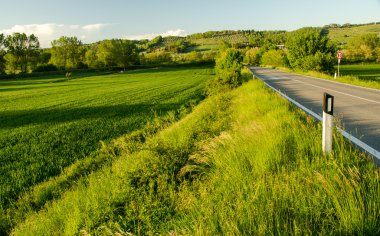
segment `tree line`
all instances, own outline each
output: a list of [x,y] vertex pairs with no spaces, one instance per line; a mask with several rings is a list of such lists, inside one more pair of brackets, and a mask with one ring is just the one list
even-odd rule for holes
[[146,40],[134,41],[123,39],[109,39],[90,44],[84,44],[76,37],[71,37],[63,36],[51,42],[51,48],[40,48],[40,44],[38,39],[34,34],[30,35],[23,33],[16,33],[6,36],[0,33],[0,74],[12,74],[34,72],[39,72],[80,69],[124,69],[130,66],[142,64],[147,64],[194,63],[213,62],[217,52],[204,52],[204,53],[193,51],[186,53],[186,49],[192,46],[189,42],[183,39],[173,39],[167,42],[160,36],[152,40]]
[[335,55],[338,50],[343,50],[345,56],[344,60],[349,63],[366,62],[371,63],[380,62],[380,37],[375,33],[369,33],[360,35],[352,38],[344,48],[341,48],[330,40],[322,28],[304,28],[292,32],[286,33],[284,45],[278,45],[273,42],[269,41],[264,42],[260,47],[253,47],[244,51],[245,55],[244,60],[245,63],[256,65],[268,65],[278,67],[289,67],[293,69],[298,69],[306,71],[311,70],[327,72],[334,70],[334,66],[337,62]]

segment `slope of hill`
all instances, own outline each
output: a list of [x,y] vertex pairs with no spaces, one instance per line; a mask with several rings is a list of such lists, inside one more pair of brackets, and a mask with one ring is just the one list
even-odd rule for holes
[[346,27],[328,28],[329,32],[328,35],[331,40],[339,44],[344,45],[351,39],[356,36],[368,33],[376,33],[380,36],[380,24],[370,24],[368,25],[352,26]]

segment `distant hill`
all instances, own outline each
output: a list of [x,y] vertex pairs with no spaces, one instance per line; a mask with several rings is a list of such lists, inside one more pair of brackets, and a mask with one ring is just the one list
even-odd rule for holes
[[[160,48],[167,48],[179,41],[187,42],[187,44],[184,48],[184,52],[196,51],[203,52],[201,51],[217,50],[221,42],[226,42],[239,48],[252,47],[260,47],[267,43],[278,45],[286,44],[285,43],[291,32],[285,31],[266,31],[244,30],[225,30],[221,31],[210,31],[202,33],[197,33],[184,37],[171,36],[162,38],[157,38],[150,41],[146,40],[140,41],[140,44],[148,44],[145,48],[153,47],[153,49]],[[336,24],[332,24],[317,28],[323,29],[328,37],[334,42],[343,47],[352,38],[359,35],[369,33],[376,33],[380,36],[380,22],[375,23],[363,24],[346,24],[342,25]]]
[[376,22],[378,23],[374,23],[363,25],[354,25],[346,24],[342,26],[339,26],[334,24],[329,26],[325,26],[325,27],[328,31],[328,35],[331,40],[341,45],[345,45],[351,38],[362,34],[371,33],[377,33],[380,37],[380,22]]

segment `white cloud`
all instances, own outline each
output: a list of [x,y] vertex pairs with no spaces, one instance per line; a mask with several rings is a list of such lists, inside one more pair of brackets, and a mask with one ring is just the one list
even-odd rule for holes
[[56,30],[60,28],[64,27],[64,25],[54,24],[31,24],[29,25],[16,25],[8,29],[2,30],[0,30],[0,32],[8,35],[16,32],[20,32],[28,34],[43,35],[53,35]]
[[88,25],[82,26],[82,30],[83,29],[87,31],[98,31],[107,26],[107,24],[92,24]]
[[16,25],[8,29],[0,30],[0,33],[7,35],[17,32],[29,34],[34,34],[38,37],[41,45],[41,47],[51,47],[51,40],[57,39],[61,36],[76,36],[83,40],[86,40],[86,43],[95,41],[100,40],[98,32],[105,27],[110,26],[107,24],[102,24],[80,25],[68,25],[52,23],[45,24],[38,24],[20,25]]
[[132,40],[137,40],[148,39],[150,40],[158,36],[166,37],[169,36],[177,36],[184,37],[188,35],[184,30],[180,29],[175,29],[177,30],[170,30],[166,32],[157,34],[152,34],[136,35],[124,37],[127,39]]

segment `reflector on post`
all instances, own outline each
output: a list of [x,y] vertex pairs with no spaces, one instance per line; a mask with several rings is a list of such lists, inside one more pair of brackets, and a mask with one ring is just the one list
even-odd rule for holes
[[325,154],[328,154],[332,152],[333,124],[333,120],[334,100],[334,96],[331,95],[327,93],[324,93],[323,100],[323,124],[322,145],[322,149]]
[[334,96],[331,95],[327,93],[324,93],[323,110],[326,113],[330,115],[333,115],[334,100]]

